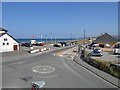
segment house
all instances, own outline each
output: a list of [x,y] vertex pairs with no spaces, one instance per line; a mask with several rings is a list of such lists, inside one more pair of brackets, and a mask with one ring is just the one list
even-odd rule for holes
[[9,31],[5,29],[0,27],[0,52],[6,52],[18,50],[20,49],[19,46],[19,42],[6,32],[8,32]]
[[107,33],[103,34],[101,36],[97,37],[95,41],[94,42],[99,44],[99,46],[103,48],[106,47],[110,47],[116,43],[118,41],[116,39]]

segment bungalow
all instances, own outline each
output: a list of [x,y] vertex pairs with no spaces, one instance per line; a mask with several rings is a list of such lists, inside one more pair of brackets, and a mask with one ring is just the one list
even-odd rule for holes
[[19,50],[19,42],[6,32],[8,32],[9,31],[5,29],[0,27],[0,52],[7,52],[12,51]]
[[98,45],[103,48],[106,47],[110,47],[116,43],[117,42],[116,39],[107,33],[104,34],[96,38],[97,39],[93,42],[100,44]]

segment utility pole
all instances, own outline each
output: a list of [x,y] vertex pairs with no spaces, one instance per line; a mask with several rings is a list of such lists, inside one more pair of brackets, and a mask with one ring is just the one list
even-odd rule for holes
[[72,32],[71,34],[71,42],[72,40]]
[[84,30],[84,47],[85,45],[85,28]]
[[41,43],[42,41],[42,34],[41,36]]
[[47,43],[47,35],[45,35],[46,41],[46,45]]
[[52,34],[54,33],[50,33],[51,37],[51,44],[52,42]]

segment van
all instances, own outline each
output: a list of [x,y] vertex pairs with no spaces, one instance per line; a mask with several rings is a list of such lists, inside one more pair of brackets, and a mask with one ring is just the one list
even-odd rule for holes
[[116,54],[120,54],[120,42],[119,42],[117,43],[116,43],[113,49],[113,53]]

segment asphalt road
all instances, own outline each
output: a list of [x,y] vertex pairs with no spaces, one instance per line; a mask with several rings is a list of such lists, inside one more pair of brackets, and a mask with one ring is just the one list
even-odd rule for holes
[[61,57],[56,56],[52,55],[56,52],[52,51],[54,52],[50,52],[42,54],[37,56],[31,57],[24,59],[19,60],[14,62],[4,63],[2,67],[2,84],[3,88],[30,88],[31,86],[31,82],[36,81],[45,81],[45,85],[44,88],[115,88],[113,85],[104,80],[87,70],[81,66],[75,63],[73,60]]

